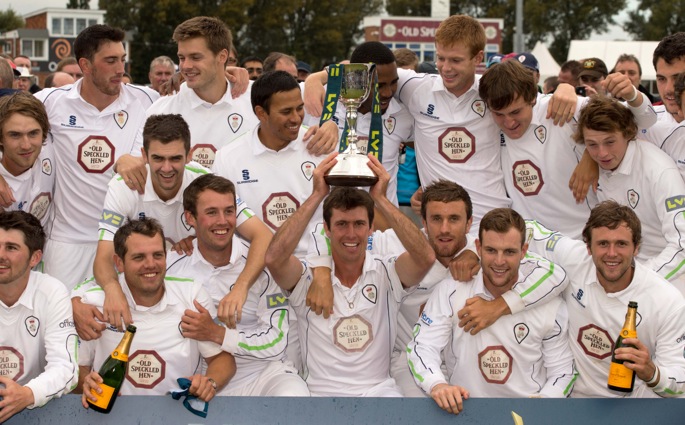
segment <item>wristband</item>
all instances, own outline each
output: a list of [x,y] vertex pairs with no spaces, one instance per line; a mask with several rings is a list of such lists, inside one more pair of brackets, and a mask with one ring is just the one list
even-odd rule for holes
[[660,372],[658,366],[655,369],[655,371],[653,377],[647,382],[646,383],[650,388],[656,386],[660,379]]
[[630,103],[635,101],[638,97],[639,95],[639,91],[634,87],[636,86],[632,86],[634,91],[634,96],[630,99],[626,99],[626,102]]

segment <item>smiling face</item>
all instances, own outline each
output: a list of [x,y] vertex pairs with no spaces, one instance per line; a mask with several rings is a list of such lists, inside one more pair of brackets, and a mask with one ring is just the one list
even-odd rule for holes
[[505,233],[500,233],[493,230],[485,230],[481,232],[481,239],[476,240],[476,247],[481,260],[481,264],[484,284],[487,290],[495,297],[499,296],[511,289],[518,278],[518,273],[520,262],[524,257],[527,250],[527,244],[522,244],[522,235],[517,229],[512,227]]
[[679,108],[675,100],[674,82],[679,73],[685,72],[685,57],[682,57],[674,60],[669,65],[663,58],[659,58],[656,63],[656,76],[658,92],[668,112],[674,115],[674,117],[678,117]]
[[360,206],[344,211],[333,207],[330,222],[330,227],[325,223],[326,234],[330,238],[332,254],[335,262],[341,261],[350,264],[357,263],[364,260],[368,238],[371,234],[371,228],[368,215],[366,208]]
[[521,96],[517,96],[513,102],[503,109],[499,110],[492,109],[492,113],[493,119],[506,136],[514,140],[521,138],[528,129],[532,121],[533,106],[535,102],[529,103],[524,100]]
[[23,284],[28,281],[29,276],[31,269],[39,263],[42,257],[42,253],[39,249],[32,254],[29,253],[29,249],[25,242],[24,235],[22,231],[15,229],[0,229],[0,291],[4,285],[19,284]]
[[[382,114],[386,112],[392,98],[397,90],[397,86],[399,79],[397,71],[397,65],[393,61],[393,63],[376,66],[378,81],[379,102]],[[360,112],[365,113],[371,111],[373,99],[371,94],[366,101],[359,108]]]
[[602,169],[612,171],[618,168],[624,157],[628,147],[629,140],[620,131],[610,132],[600,131],[584,128],[583,133],[584,142],[588,153],[591,157]]
[[483,51],[479,51],[474,57],[471,53],[470,49],[462,43],[457,42],[449,46],[444,46],[440,43],[436,43],[436,54],[437,58],[436,63],[439,73],[442,78],[445,88],[454,95],[459,96],[466,92],[473,85],[475,78],[476,66],[483,61]]
[[424,226],[429,242],[441,264],[447,265],[453,258],[466,244],[466,235],[471,227],[472,219],[467,219],[466,206],[463,200],[449,202],[431,201],[426,204],[426,218],[424,221]]
[[164,282],[166,267],[166,253],[162,236],[158,233],[151,237],[136,233],[132,233],[126,240],[127,251],[123,259],[115,255],[115,261],[118,271],[124,273],[126,282],[136,303],[145,306],[155,305],[161,298],[164,292]]
[[182,185],[184,173],[184,168],[189,159],[183,140],[177,140],[165,143],[153,139],[150,142],[148,150],[144,152],[145,159],[150,168],[150,177],[156,194],[164,201],[166,201],[176,196]]
[[632,282],[634,257],[638,255],[638,247],[634,245],[632,231],[625,223],[621,223],[615,230],[607,227],[599,227],[591,230],[591,239],[588,249],[588,254],[592,256],[593,261],[597,269],[597,277],[606,292],[617,292],[626,288]]
[[178,49],[179,67],[188,87],[199,93],[211,92],[217,84],[225,80],[224,68],[229,52],[225,49],[221,50],[218,54],[214,54],[207,45],[205,38],[199,37],[178,41]]
[[23,173],[32,167],[41,151],[44,137],[41,127],[36,119],[17,113],[13,113],[4,123],[0,140],[3,148],[3,156],[1,161],[6,170],[13,175],[17,176]]
[[255,112],[260,121],[259,137],[263,144],[271,149],[278,150],[286,146],[292,141],[297,139],[304,116],[304,105],[299,87],[288,91],[273,93],[269,102],[268,111],[261,106],[255,107]]
[[234,194],[230,193],[222,194],[210,189],[206,189],[198,195],[196,205],[197,216],[193,216],[189,210],[185,212],[187,221],[195,230],[197,238],[198,247],[205,257],[209,257],[208,252],[220,253],[227,252],[230,257],[230,253],[232,238],[236,225],[236,207]]

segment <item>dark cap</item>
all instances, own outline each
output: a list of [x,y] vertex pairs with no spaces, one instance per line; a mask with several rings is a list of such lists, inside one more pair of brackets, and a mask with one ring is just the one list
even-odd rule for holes
[[526,52],[522,53],[514,55],[514,59],[518,60],[523,66],[534,71],[539,72],[539,63],[533,54]]
[[435,63],[428,61],[423,61],[418,67],[417,71],[420,73],[434,74],[438,74],[438,71],[436,66]]
[[601,59],[597,58],[590,58],[580,61],[582,66],[581,70],[577,78],[587,75],[597,78],[604,78],[608,75],[608,71],[605,63]]
[[312,68],[311,67],[308,63],[301,61],[297,61],[297,70],[300,71],[304,71],[308,73],[310,73],[312,72]]

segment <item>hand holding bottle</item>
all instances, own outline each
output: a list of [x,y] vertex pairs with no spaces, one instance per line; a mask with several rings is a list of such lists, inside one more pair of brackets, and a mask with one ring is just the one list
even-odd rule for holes
[[637,377],[646,382],[649,382],[652,378],[656,377],[656,366],[652,360],[648,348],[637,338],[627,338],[623,340],[623,344],[635,346],[633,347],[623,347],[615,350],[615,355],[616,359],[623,360],[626,367],[632,370],[636,373]]

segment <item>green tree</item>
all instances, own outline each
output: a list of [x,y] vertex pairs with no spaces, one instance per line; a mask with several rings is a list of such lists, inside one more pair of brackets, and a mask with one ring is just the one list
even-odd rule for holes
[[68,9],[90,9],[89,2],[90,4],[90,0],[69,0],[65,7]]
[[652,0],[641,0],[637,8],[633,11],[629,12],[628,20],[623,27],[625,31],[632,35],[638,40],[649,40],[656,41],[661,40],[664,36],[685,30],[685,0],[664,0],[660,1]]
[[23,18],[19,15],[18,15],[11,7],[4,11],[0,11],[0,33],[13,30],[24,26],[24,22]]
[[[606,32],[609,25],[615,23],[614,16],[626,6],[626,0],[607,1],[587,0],[557,0],[535,1],[524,1],[524,41],[527,49],[531,49],[538,40],[550,43],[550,51],[557,61],[565,62],[571,39],[587,39],[594,32]],[[515,14],[516,0],[451,0],[449,9],[455,13],[461,13],[480,18],[504,18],[503,45],[503,52],[512,52],[515,27]],[[429,16],[423,12],[425,0],[415,3],[410,0],[387,0],[387,10],[391,13],[406,15],[402,10],[408,10],[410,16],[418,16],[409,5],[412,4],[422,11],[423,16]]]

